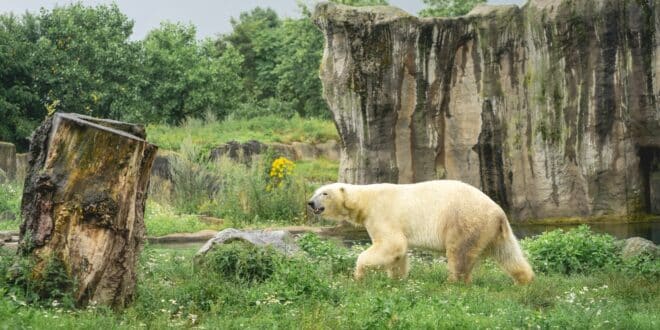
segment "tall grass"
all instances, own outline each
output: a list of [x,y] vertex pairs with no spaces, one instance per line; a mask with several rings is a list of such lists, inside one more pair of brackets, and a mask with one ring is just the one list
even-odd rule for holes
[[275,156],[269,153],[255,157],[248,165],[234,162],[222,157],[218,160],[211,160],[203,155],[198,146],[186,137],[180,145],[177,154],[170,156],[172,184],[172,190],[159,190],[159,186],[151,189],[152,199],[164,203],[170,203],[181,214],[203,214],[222,218],[238,227],[264,223],[299,223],[303,221],[306,213],[305,203],[309,189],[304,178],[294,168],[276,179],[270,176]]
[[23,188],[21,184],[14,182],[0,183],[0,216],[12,214],[14,216],[14,220],[0,221],[0,230],[17,230],[20,224],[20,207]]

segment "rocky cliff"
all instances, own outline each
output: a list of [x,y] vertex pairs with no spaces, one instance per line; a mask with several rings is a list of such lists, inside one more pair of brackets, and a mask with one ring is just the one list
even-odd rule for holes
[[659,211],[656,205],[660,195],[660,120],[658,71],[660,67],[659,39],[660,29],[660,0],[532,0],[524,6],[479,6],[466,16],[455,18],[418,18],[392,7],[351,7],[327,3],[318,4],[313,17],[325,35],[325,49],[320,72],[325,95],[342,139],[340,180],[353,183],[391,182],[406,183],[440,178],[459,179],[479,187],[499,203],[515,219],[602,215],[630,215]]

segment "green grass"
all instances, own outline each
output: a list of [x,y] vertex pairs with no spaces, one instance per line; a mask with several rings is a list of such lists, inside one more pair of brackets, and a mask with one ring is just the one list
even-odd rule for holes
[[161,236],[176,233],[188,233],[195,232],[207,229],[217,230],[221,229],[221,226],[215,225],[211,225],[201,222],[196,215],[177,214],[171,207],[159,204],[152,201],[148,201],[145,213],[145,224],[148,236]]
[[20,223],[20,207],[22,195],[22,185],[15,183],[2,183],[0,186],[0,214],[4,212],[9,212],[14,214],[16,219],[12,221],[0,221],[0,230],[18,230]]
[[338,134],[332,121],[326,120],[303,118],[296,117],[289,119],[271,116],[248,119],[229,119],[222,121],[211,119],[204,121],[197,119],[191,119],[182,125],[176,127],[165,125],[147,125],[147,136],[149,141],[164,149],[177,150],[184,139],[190,136],[192,143],[200,147],[202,152],[208,152],[214,147],[232,140],[243,142],[254,139],[264,143],[276,142],[285,143],[290,143],[295,141],[313,143],[323,142],[331,139],[338,140]]
[[320,184],[325,183],[336,182],[338,178],[339,164],[340,163],[322,158],[310,161],[299,161],[295,162],[296,165],[295,172],[306,181]]
[[[123,329],[144,327],[151,328],[181,328],[193,326],[217,329],[250,328],[354,329],[367,328],[427,329],[457,328],[462,329],[560,328],[579,329],[603,328],[656,329],[660,326],[660,292],[656,281],[624,276],[613,270],[587,275],[566,276],[557,274],[540,274],[532,284],[524,287],[514,286],[509,278],[489,262],[477,269],[472,286],[448,284],[445,264],[432,260],[412,258],[410,278],[401,281],[390,280],[381,273],[371,273],[362,283],[352,280],[349,272],[333,270],[331,258],[300,258],[282,262],[268,279],[257,281],[232,279],[207,269],[192,266],[194,250],[176,250],[147,247],[141,258],[136,301],[122,313],[95,306],[73,311],[55,307],[24,306],[18,296],[6,295],[0,302],[0,319],[4,328],[104,328]],[[341,253],[353,256],[357,253],[341,248]]]

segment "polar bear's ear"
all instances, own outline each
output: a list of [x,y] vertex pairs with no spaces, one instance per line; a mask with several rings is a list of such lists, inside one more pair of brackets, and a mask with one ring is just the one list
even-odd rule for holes
[[340,187],[339,191],[342,197],[343,203],[343,207],[349,210],[354,210],[357,206],[357,204],[355,200],[350,195],[345,187]]

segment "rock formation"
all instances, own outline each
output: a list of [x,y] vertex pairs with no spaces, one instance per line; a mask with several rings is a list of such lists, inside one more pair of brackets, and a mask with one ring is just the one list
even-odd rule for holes
[[133,298],[136,276],[135,268],[143,245],[145,230],[143,218],[150,170],[157,147],[145,142],[145,133],[141,126],[71,114],[58,113],[47,119],[33,134],[30,147],[29,168],[25,184],[21,208],[23,220],[20,229],[20,250],[23,255],[29,255],[35,259],[35,267],[29,271],[36,278],[47,276],[47,264],[54,259],[63,265],[66,272],[74,281],[73,296],[79,306],[94,302],[121,308]]
[[454,18],[418,18],[392,7],[351,7],[329,3],[318,4],[313,18],[325,35],[325,49],[320,72],[326,98],[341,136],[340,180],[353,183],[389,182],[408,183],[439,178],[458,179],[479,187],[501,205],[514,220],[571,216],[630,215],[660,211],[653,204],[660,194],[660,109],[658,105],[660,58],[659,48],[660,20],[660,1],[582,0],[531,0],[524,6],[479,6],[466,16]]
[[10,181],[15,179],[16,171],[16,149],[14,144],[6,142],[0,142],[0,170],[2,170],[7,178]]

